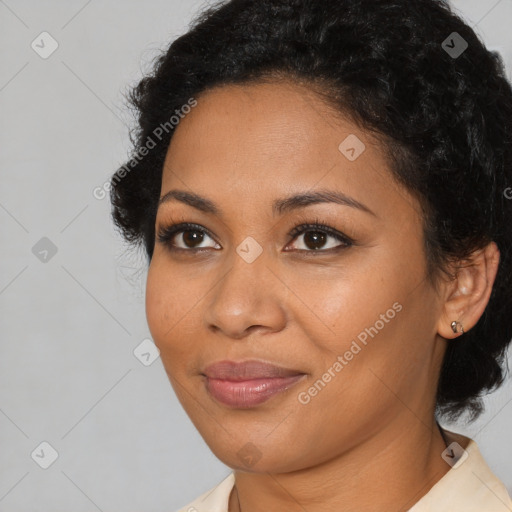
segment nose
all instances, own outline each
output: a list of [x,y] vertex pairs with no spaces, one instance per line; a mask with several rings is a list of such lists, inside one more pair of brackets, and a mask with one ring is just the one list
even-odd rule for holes
[[257,330],[275,332],[282,330],[286,324],[285,300],[287,293],[287,289],[268,266],[268,259],[262,254],[250,264],[236,253],[231,260],[231,266],[219,279],[211,293],[207,295],[204,318],[207,329],[223,333],[227,337],[235,339],[242,339]]

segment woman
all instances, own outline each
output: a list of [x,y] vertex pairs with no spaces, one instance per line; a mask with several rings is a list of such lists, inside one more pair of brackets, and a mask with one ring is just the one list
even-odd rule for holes
[[476,418],[483,409],[479,396],[503,383],[505,353],[512,336],[512,202],[507,191],[512,183],[512,92],[498,55],[488,51],[472,30],[440,0],[258,0],[233,0],[204,10],[187,33],[174,41],[130,96],[140,115],[132,159],[112,176],[113,219],[127,241],[144,246],[149,262],[146,293],[147,322],[173,388],[189,417],[215,455],[234,472],[181,510],[244,512],[267,511],[512,511],[512,503],[502,482],[491,472],[473,440],[441,428],[438,419]]

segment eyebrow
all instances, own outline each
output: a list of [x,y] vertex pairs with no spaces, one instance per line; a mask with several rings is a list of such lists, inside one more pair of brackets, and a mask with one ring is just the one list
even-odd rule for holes
[[[376,214],[365,205],[351,197],[341,192],[324,189],[311,192],[307,192],[293,195],[274,201],[272,208],[273,215],[281,215],[313,204],[326,203],[334,203],[360,210],[371,215],[376,217]],[[216,215],[222,218],[221,209],[212,201],[195,193],[174,189],[169,191],[160,198],[158,202],[158,207],[163,204],[173,200],[181,202],[197,209],[205,213]]]

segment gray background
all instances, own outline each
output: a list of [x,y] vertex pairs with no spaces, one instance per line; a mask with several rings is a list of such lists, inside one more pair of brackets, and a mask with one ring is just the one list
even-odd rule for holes
[[[115,1],[80,0],[56,1],[0,0],[0,163],[3,183],[0,192],[0,221],[2,245],[0,284],[0,330],[2,337],[0,360],[0,511],[174,511],[219,482],[231,470],[214,457],[177,402],[159,358],[147,367],[132,352],[149,335],[144,310],[144,256],[128,251],[111,225],[109,199],[97,200],[92,189],[103,184],[127,155],[129,116],[122,95],[141,76],[157,49],[186,30],[190,18],[205,2],[186,0]],[[512,492],[512,444],[509,440],[512,420],[512,386],[510,378],[500,390],[486,398],[487,412],[472,426],[448,426],[475,439],[491,467]],[[489,45],[503,54],[512,80],[512,0],[463,0],[452,3]],[[48,31],[60,46],[45,60],[30,45],[44,31]],[[45,440],[58,452],[58,459],[46,470],[37,465],[50,453],[37,447]],[[42,252],[48,245],[47,237],[58,251],[35,256],[33,246]],[[49,38],[44,41],[45,52],[50,48]]]

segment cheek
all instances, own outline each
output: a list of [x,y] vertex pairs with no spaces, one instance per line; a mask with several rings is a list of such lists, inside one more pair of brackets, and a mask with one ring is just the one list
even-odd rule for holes
[[171,278],[174,274],[165,270],[164,266],[159,263],[158,259],[154,259],[151,263],[147,276],[145,304],[147,321],[153,340],[159,349],[164,363],[169,352],[176,348],[176,340],[181,328],[187,322],[180,322],[190,308],[179,282]]
[[147,276],[145,304],[147,323],[153,339],[160,351],[162,360],[167,370],[172,366],[180,371],[184,369],[187,362],[198,347],[202,337],[197,335],[197,329],[200,324],[201,302],[209,288],[199,281],[191,279],[189,273],[173,267],[160,256],[153,257]]
[[370,262],[360,262],[360,266],[346,262],[342,266],[327,268],[325,272],[290,271],[282,279],[293,292],[287,295],[287,309],[293,316],[293,320],[317,347],[329,353],[344,351],[354,337],[379,320],[379,315],[386,312],[400,296],[400,285],[391,265],[389,269],[385,260],[379,259],[378,255],[373,255]]
[[[366,252],[360,251],[354,256],[360,265],[346,263],[343,267],[331,269],[323,275],[309,276],[304,272],[294,276],[290,273],[286,281],[294,292],[289,298],[288,310],[309,344],[304,346],[304,353],[310,352],[315,372],[313,382],[322,378],[329,369],[336,374],[336,378],[325,377],[331,392],[323,392],[317,403],[324,406],[339,393],[356,408],[362,396],[373,404],[384,399],[386,389],[376,376],[386,375],[391,387],[401,386],[400,381],[418,356],[414,352],[421,340],[416,329],[424,327],[418,322],[417,313],[425,302],[425,289],[417,286],[422,276],[422,268],[416,259],[385,246]],[[338,372],[332,368],[337,363]]]
[[164,304],[165,300],[163,296],[163,290],[159,283],[157,270],[155,268],[154,259],[149,267],[146,284],[145,307],[147,321],[153,340],[159,347],[162,336],[162,332],[165,325],[169,325],[168,310]]

